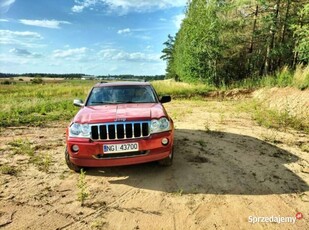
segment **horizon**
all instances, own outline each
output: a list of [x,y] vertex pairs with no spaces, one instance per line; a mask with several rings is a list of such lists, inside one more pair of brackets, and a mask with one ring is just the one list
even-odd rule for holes
[[[124,76],[141,77],[161,77],[166,75],[164,74],[146,75],[125,74],[112,74],[114,75],[108,74],[94,75],[82,73],[44,73],[39,73],[34,72],[26,73],[4,73],[0,72],[0,78],[7,78],[3,75],[12,75],[12,77],[17,76],[21,76],[25,75],[26,77],[30,77],[26,75],[41,75],[44,77],[48,77],[48,75],[59,75],[57,76],[66,75],[77,75],[85,77],[115,77],[119,76],[120,77]],[[2,77],[3,76],[5,77]]]

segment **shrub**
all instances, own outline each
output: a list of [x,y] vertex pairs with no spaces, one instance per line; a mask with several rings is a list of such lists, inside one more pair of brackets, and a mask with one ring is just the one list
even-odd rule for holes
[[34,84],[43,84],[44,82],[42,78],[40,77],[36,77],[33,79],[31,79],[31,82]]
[[4,80],[6,81],[1,82],[1,84],[6,85],[10,85],[11,83],[12,82],[8,80]]

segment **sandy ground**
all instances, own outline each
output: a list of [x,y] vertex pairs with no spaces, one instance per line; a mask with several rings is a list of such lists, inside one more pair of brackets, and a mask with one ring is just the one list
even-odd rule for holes
[[[15,175],[0,174],[0,228],[7,229],[156,229],[309,229],[309,153],[301,150],[300,145],[309,141],[308,135],[290,130],[283,131],[271,130],[258,126],[249,115],[239,110],[240,101],[175,101],[166,105],[167,110],[174,119],[176,126],[175,158],[173,166],[165,168],[153,163],[123,167],[86,169],[86,179],[89,195],[83,207],[77,199],[79,174],[69,171],[65,164],[64,157],[65,123],[53,123],[44,128],[23,127],[2,129],[0,133],[0,165],[10,165],[21,170]],[[28,139],[37,154],[49,154],[52,162],[47,173],[28,161],[29,157],[22,154],[13,155],[8,143],[20,138]],[[249,223],[249,217],[294,217],[300,211],[304,217],[294,223]]]

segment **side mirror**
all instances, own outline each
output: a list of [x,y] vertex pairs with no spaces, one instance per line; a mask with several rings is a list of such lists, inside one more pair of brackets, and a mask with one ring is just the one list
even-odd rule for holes
[[162,98],[160,100],[161,103],[166,103],[171,101],[171,96],[162,96]]
[[74,99],[73,104],[74,105],[78,107],[80,107],[84,106],[84,104],[82,100],[80,99]]

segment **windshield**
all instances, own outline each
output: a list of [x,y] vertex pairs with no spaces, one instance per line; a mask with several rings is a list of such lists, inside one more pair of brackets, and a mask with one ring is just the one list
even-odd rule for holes
[[106,104],[110,104],[133,103],[156,103],[156,98],[151,87],[149,86],[107,86],[105,87],[97,87],[93,88],[89,97],[86,105],[89,106]]

